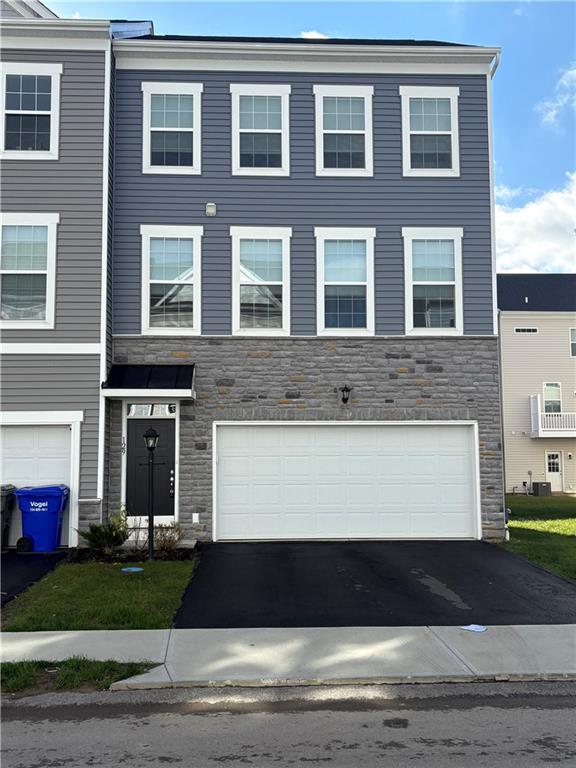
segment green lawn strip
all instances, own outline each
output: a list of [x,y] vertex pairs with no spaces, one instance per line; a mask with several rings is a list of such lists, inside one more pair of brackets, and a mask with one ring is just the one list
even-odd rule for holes
[[572,579],[576,580],[576,518],[560,517],[556,519],[510,519],[509,523],[510,531],[510,540],[502,546],[550,570]]
[[[154,629],[169,628],[193,571],[194,560],[114,564],[102,563],[62,564],[8,604],[3,613],[3,631],[42,631],[125,629]],[[143,567],[143,573],[123,573],[122,568],[131,565]]]
[[511,519],[521,518],[540,519],[546,520],[568,518],[576,518],[576,496],[558,496],[542,497],[519,495],[506,495],[506,507],[511,510]]
[[51,690],[72,690],[81,688],[99,690],[106,690],[113,682],[143,673],[153,665],[142,663],[121,663],[114,661],[97,661],[77,657],[58,662],[35,661],[15,662],[5,662],[0,665],[3,693],[25,692],[47,692]]

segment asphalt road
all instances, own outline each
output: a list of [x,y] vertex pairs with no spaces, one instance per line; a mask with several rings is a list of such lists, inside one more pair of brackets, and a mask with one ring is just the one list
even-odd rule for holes
[[84,766],[139,768],[177,766],[200,768],[215,766],[270,768],[274,766],[324,765],[333,768],[425,766],[429,768],[483,767],[522,768],[552,765],[576,766],[576,682],[548,683],[527,683],[279,689],[180,690],[46,696],[3,703],[3,768],[80,768]]

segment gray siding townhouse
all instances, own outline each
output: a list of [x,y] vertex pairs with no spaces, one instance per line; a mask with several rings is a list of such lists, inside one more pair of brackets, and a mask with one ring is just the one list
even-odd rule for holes
[[[2,38],[0,152],[1,196],[0,330],[1,336],[1,448],[2,480],[19,486],[64,483],[71,487],[71,500],[60,543],[75,546],[78,526],[100,516],[103,471],[104,402],[98,386],[106,371],[106,296],[103,292],[107,254],[109,104],[111,75],[111,44],[107,22],[60,20],[39,2],[2,2],[0,28]],[[20,520],[16,520],[11,529],[11,544],[20,537]]]
[[179,521],[190,537],[210,540],[404,538],[502,538],[505,534],[491,176],[491,80],[498,62],[499,49],[415,41],[155,37],[144,22],[111,35],[109,22],[57,19],[38,2],[3,0],[0,156],[2,179],[2,256],[0,270],[2,481],[19,485],[63,482],[71,486],[71,505],[61,543],[75,546],[78,528],[124,506],[134,519],[146,517],[144,432],[152,426],[158,433],[154,506],[159,521]]
[[491,176],[491,79],[498,61],[498,49],[414,41],[151,37],[114,42],[115,73],[112,363],[102,388],[107,405],[104,508],[125,508],[134,518],[146,516],[144,431],[151,426],[159,433],[154,511],[165,521],[178,520],[192,537],[211,540],[398,538],[501,538],[505,535]]

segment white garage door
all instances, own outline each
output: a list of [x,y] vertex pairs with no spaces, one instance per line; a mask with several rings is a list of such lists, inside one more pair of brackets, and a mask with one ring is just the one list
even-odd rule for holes
[[[71,434],[69,426],[2,426],[1,431],[1,466],[0,476],[3,483],[11,483],[17,487],[28,486],[63,484],[70,486],[70,466]],[[14,544],[22,532],[19,511],[11,524],[10,544]],[[67,511],[63,522],[62,543],[67,543]]]
[[216,503],[215,538],[219,540],[377,538],[478,538],[474,431],[471,425],[415,425],[337,424],[312,425],[222,425],[217,427],[216,452]]

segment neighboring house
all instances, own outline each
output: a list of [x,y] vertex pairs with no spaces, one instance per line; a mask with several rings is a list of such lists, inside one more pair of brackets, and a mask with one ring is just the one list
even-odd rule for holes
[[[4,341],[35,344],[26,354],[8,356],[14,367],[9,408],[22,411],[41,409],[30,393],[28,370],[44,395],[53,377],[60,387],[43,402],[70,408],[83,383],[91,390],[79,432],[89,443],[79,456],[86,473],[81,497],[96,499],[80,508],[81,523],[101,504],[104,514],[126,505],[130,517],[147,514],[144,431],[152,425],[160,435],[156,452],[155,511],[161,521],[179,520],[190,536],[207,539],[503,538],[504,520],[491,168],[491,82],[499,49],[416,41],[150,37],[112,41],[112,82],[101,89],[83,87],[62,102],[61,160],[51,163],[58,174],[67,138],[71,151],[82,151],[86,128],[99,110],[108,87],[113,95],[113,213],[106,223],[106,150],[88,168],[86,151],[76,158],[75,179],[50,175],[51,197],[36,182],[19,198],[25,179],[48,178],[50,160],[35,163],[32,174],[23,173],[29,162],[10,160],[14,178],[9,211],[60,213],[57,258],[76,269],[75,279],[60,280],[75,301],[56,305],[57,330],[15,331]],[[99,262],[85,269],[114,304],[108,316],[79,295],[78,258],[87,259],[90,234],[99,240]],[[73,356],[36,358],[38,344],[81,342]],[[98,188],[100,222],[85,223],[92,209],[80,197]],[[97,345],[98,379],[87,367],[86,343]],[[52,62],[63,58],[62,49],[41,54]],[[13,59],[30,62],[30,51],[13,51]],[[83,323],[98,319],[93,338]],[[81,100],[100,98],[92,110]],[[99,400],[93,382],[102,383]]]
[[500,332],[506,491],[522,493],[532,489],[532,483],[549,481],[553,492],[576,493],[576,274],[504,274],[498,276],[498,301],[500,320]]
[[[106,278],[108,263],[109,148],[111,83],[111,44],[108,21],[60,20],[40,3],[3,0],[0,10],[1,66],[0,174],[1,180],[0,238],[1,442],[2,481],[20,486],[65,483],[71,488],[70,504],[62,535],[62,544],[76,545],[78,526],[100,518],[104,464],[104,407],[99,384],[106,373],[111,344]],[[11,544],[21,535],[19,518],[12,525]]]

